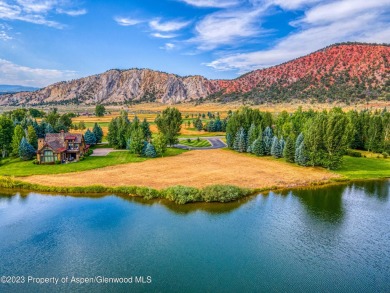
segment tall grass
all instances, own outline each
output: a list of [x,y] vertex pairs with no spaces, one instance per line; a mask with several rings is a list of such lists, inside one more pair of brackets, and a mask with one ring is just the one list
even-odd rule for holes
[[184,204],[194,202],[227,202],[236,200],[249,195],[254,194],[255,190],[226,185],[216,185],[208,186],[202,189],[198,189],[193,187],[181,186],[175,186],[160,190],[147,187],[133,186],[109,187],[98,185],[94,185],[82,187],[55,187],[39,185],[16,180],[13,178],[5,176],[0,176],[0,188],[47,192],[83,194],[92,193],[112,193],[116,194],[141,197],[145,199],[165,199],[180,204]]

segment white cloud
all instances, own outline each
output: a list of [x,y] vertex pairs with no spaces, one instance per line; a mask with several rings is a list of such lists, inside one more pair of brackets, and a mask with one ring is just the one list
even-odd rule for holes
[[72,10],[56,9],[57,13],[64,14],[71,16],[78,16],[87,14],[87,10],[85,9]]
[[72,71],[67,71],[52,69],[47,69],[33,68],[25,66],[18,65],[4,59],[0,59],[0,84],[10,84],[30,86],[39,87],[43,87],[48,85],[59,81],[68,80],[76,78],[76,72]]
[[159,48],[162,49],[163,49],[168,51],[174,49],[176,46],[172,43],[167,43],[162,47]]
[[318,0],[268,0],[267,3],[268,4],[276,5],[286,10],[293,10],[309,6],[316,3],[321,2],[321,1],[324,2],[326,1]]
[[238,0],[178,0],[180,1],[193,6],[200,7],[205,7],[224,8],[238,5],[241,2]]
[[131,18],[121,17],[115,17],[114,19],[117,23],[118,24],[122,26],[131,26],[139,24],[143,22],[142,20],[135,19]]
[[174,38],[178,36],[175,34],[167,34],[155,33],[150,34],[154,37],[159,38],[165,39]]
[[264,9],[257,9],[255,10],[223,11],[216,12],[208,15],[195,26],[196,36],[189,42],[194,42],[198,44],[198,49],[203,50],[211,50],[223,45],[231,45],[235,44],[241,40],[250,37],[258,37],[262,31],[259,18]]
[[52,20],[47,19],[48,13],[59,11],[64,11],[58,13],[64,13],[73,16],[81,15],[86,13],[86,10],[82,9],[78,10],[71,10],[67,5],[68,1],[58,0],[17,0],[10,5],[8,0],[8,2],[0,0],[0,19],[7,20],[15,20],[54,27],[59,29],[64,27],[64,25]]
[[279,64],[312,52],[334,43],[348,41],[379,42],[377,43],[389,42],[390,38],[390,22],[385,14],[390,7],[390,1],[386,0],[378,1],[380,0],[363,1],[359,0],[343,0],[329,4],[320,4],[308,9],[305,13],[305,16],[294,23],[297,27],[295,32],[282,39],[274,46],[269,49],[253,52],[228,55],[222,57],[207,64],[206,65],[218,70],[236,70],[241,73],[256,69]]
[[177,31],[182,29],[190,24],[190,22],[184,21],[170,21],[162,22],[161,19],[153,19],[155,20],[151,20],[149,23],[150,28],[156,31],[164,32],[168,32]]
[[9,31],[13,28],[6,24],[0,24],[0,40],[7,41],[11,40],[14,38],[9,35]]

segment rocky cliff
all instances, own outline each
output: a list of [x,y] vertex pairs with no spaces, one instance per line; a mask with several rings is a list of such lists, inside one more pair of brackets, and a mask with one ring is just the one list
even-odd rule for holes
[[116,70],[110,70],[104,73],[66,82],[60,82],[34,92],[24,92],[0,96],[0,105],[27,105],[77,103],[90,104],[120,104],[128,102],[147,102],[154,101],[170,104],[201,99],[210,99],[222,101],[229,101],[233,99],[251,99],[257,102],[313,98],[319,100],[354,98],[375,98],[388,95],[390,84],[389,76],[390,46],[386,45],[358,44],[353,43],[333,45],[303,57],[270,68],[253,71],[233,80],[209,80],[201,76],[195,76],[181,77],[176,75],[144,69]]

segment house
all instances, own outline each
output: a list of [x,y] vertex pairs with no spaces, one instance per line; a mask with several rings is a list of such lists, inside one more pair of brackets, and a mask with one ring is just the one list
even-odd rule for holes
[[84,136],[81,134],[65,133],[62,130],[61,133],[50,133],[46,134],[45,138],[38,139],[37,161],[41,164],[51,164],[59,161],[63,163],[68,162],[72,162],[77,161],[88,151],[89,145],[85,144]]

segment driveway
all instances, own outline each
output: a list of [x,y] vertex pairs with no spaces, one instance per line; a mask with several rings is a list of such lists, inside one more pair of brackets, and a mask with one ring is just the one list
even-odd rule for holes
[[226,147],[226,144],[218,137],[204,137],[200,138],[203,139],[208,140],[211,144],[211,146],[207,147],[192,147],[184,145],[178,144],[174,145],[174,147],[182,149],[193,150],[204,150],[217,149]]
[[93,150],[93,154],[90,155],[92,156],[105,156],[111,152],[115,150],[112,148],[97,148]]

